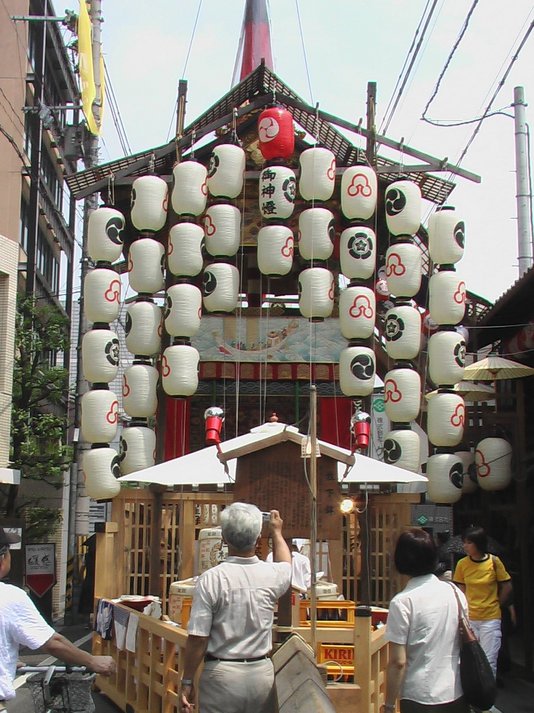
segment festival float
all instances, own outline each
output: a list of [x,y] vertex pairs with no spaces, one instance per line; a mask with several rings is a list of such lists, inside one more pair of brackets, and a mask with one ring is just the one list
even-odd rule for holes
[[[201,116],[185,126],[186,82],[179,83],[177,137],[167,145],[71,176],[68,183],[76,199],[99,191],[104,204],[90,216],[88,252],[95,266],[84,279],[86,318],[92,325],[83,342],[84,375],[92,385],[82,401],[82,434],[89,447],[83,461],[86,495],[111,504],[111,518],[97,535],[95,600],[115,608],[124,636],[98,630],[93,650],[116,657],[118,673],[98,685],[123,710],[176,712],[193,578],[220,557],[219,511],[234,499],[254,502],[261,510],[280,509],[286,537],[305,541],[312,564],[312,585],[304,600],[291,591],[279,603],[275,634],[277,646],[297,632],[309,659],[321,667],[327,695],[316,710],[378,712],[383,701],[387,646],[383,630],[389,600],[403,585],[390,562],[395,539],[404,528],[417,523],[451,526],[450,505],[475,488],[505,488],[510,470],[508,444],[489,438],[474,450],[465,448],[466,404],[456,388],[464,373],[467,331],[478,306],[455,271],[464,249],[465,224],[448,201],[455,184],[432,174],[445,172],[473,180],[475,175],[374,132],[373,85],[368,86],[368,127],[334,117],[306,104],[272,71],[267,60],[248,68],[244,59],[241,81]],[[254,23],[267,21],[265,3],[248,1],[242,35],[251,37]],[[399,161],[379,156],[381,144],[403,153]],[[121,309],[127,326],[122,344],[114,325]],[[421,225],[422,205],[434,208],[427,230]],[[121,394],[110,388],[122,359]],[[120,297],[124,283],[134,295],[126,307]],[[304,684],[314,691],[322,687],[313,676]],[[111,446],[120,423],[120,450]],[[406,155],[426,164],[405,166]]]

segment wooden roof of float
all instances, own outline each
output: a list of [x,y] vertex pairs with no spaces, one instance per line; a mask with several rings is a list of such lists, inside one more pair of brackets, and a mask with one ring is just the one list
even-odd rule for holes
[[[272,72],[261,64],[254,71],[187,127],[182,136],[165,144],[66,177],[70,191],[77,200],[106,188],[111,177],[116,182],[146,174],[149,167],[159,176],[171,175],[176,158],[177,149],[185,159],[193,144],[208,135],[224,127],[230,128],[234,120],[248,123],[265,107],[275,102],[289,109],[298,125],[306,132],[317,137],[320,143],[335,153],[338,166],[345,167],[365,162],[365,153],[335,127],[366,137],[369,132],[360,125],[354,124],[319,110],[307,104]],[[404,178],[419,184],[424,198],[436,204],[444,203],[454,188],[453,182],[420,171],[411,171],[409,166],[378,156],[377,169],[381,179],[387,183]],[[479,176],[449,164],[446,158],[441,160],[387,138],[376,135],[376,142],[425,162],[428,171],[447,171],[480,182]],[[209,149],[209,145],[201,151]]]

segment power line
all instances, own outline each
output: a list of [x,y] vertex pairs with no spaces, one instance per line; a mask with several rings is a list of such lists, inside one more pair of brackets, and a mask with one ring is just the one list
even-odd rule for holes
[[477,125],[468,141],[459,158],[455,165],[460,166],[461,162],[467,153],[470,147],[477,135],[481,127],[484,120],[489,114],[492,105],[504,85],[509,74],[534,27],[534,20],[529,26],[524,35],[515,54],[512,57],[487,106],[481,118],[478,120]]
[[472,16],[479,0],[474,0],[467,14],[466,18],[458,36],[449,54],[431,95],[423,111],[421,118],[424,121],[428,123],[435,123],[431,120],[426,118],[426,113],[437,94],[444,76],[447,71],[451,61],[468,28]]
[[106,64],[104,60],[104,65],[106,82],[106,86],[108,90],[108,104],[117,133],[121,147],[125,156],[133,154],[129,143],[119,107],[111,80],[111,77]]
[[[394,114],[397,108],[415,63],[420,51],[429,25],[439,0],[434,0],[426,18],[425,17],[430,0],[428,0],[427,4],[424,9],[418,26],[415,32],[413,40],[402,69],[395,86],[394,92],[386,110],[386,113],[380,127],[380,133],[386,134]],[[407,68],[405,69],[410,53],[412,56]],[[393,99],[397,87],[399,87],[395,98]],[[414,49],[415,42],[419,35],[419,39]],[[424,24],[422,30],[420,28],[424,20]]]

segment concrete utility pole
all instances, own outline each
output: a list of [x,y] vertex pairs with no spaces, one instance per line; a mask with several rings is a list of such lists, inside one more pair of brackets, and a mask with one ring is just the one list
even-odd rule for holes
[[[83,376],[81,352],[83,336],[89,330],[84,308],[84,282],[88,267],[87,248],[87,242],[88,220],[90,213],[98,207],[98,194],[94,193],[86,198],[84,202],[81,267],[80,274],[79,325],[77,345],[76,382],[74,418],[76,433],[80,434],[80,402],[82,394],[88,390],[88,385]],[[102,79],[100,75],[101,40],[101,25],[102,21],[101,0],[91,0],[89,12],[92,29],[92,44],[93,72],[96,90],[96,96],[92,108],[97,126],[100,126],[102,110]],[[68,549],[69,559],[74,558],[76,541],[75,523],[78,497],[84,494],[84,483],[81,463],[83,451],[78,434],[78,438],[74,445],[74,461],[71,468],[69,528],[69,538]],[[84,162],[86,170],[98,164],[98,154],[99,142],[98,137],[87,131],[86,139],[84,143]]]
[[532,227],[531,216],[531,199],[528,174],[528,128],[526,122],[526,105],[524,97],[524,88],[520,86],[514,88],[515,155],[516,161],[516,194],[517,216],[518,256],[519,278],[533,265]]

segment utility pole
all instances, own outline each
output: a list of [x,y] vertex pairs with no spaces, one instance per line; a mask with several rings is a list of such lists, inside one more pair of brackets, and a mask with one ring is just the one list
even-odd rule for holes
[[[88,324],[85,316],[84,303],[84,283],[88,268],[87,245],[88,220],[90,213],[98,207],[98,194],[94,193],[84,200],[81,265],[80,276],[79,325],[77,344],[76,375],[76,385],[74,415],[75,431],[78,435],[74,445],[74,459],[71,467],[68,551],[69,559],[74,557],[76,545],[76,534],[75,530],[77,502],[79,497],[85,493],[82,466],[82,454],[83,450],[80,440],[81,395],[88,390],[88,383],[83,377],[82,361],[81,357],[83,336],[88,330]],[[96,95],[92,108],[96,124],[100,127],[102,111],[102,81],[100,69],[101,47],[101,25],[102,21],[101,0],[91,0],[89,9],[92,31],[92,47],[93,71],[96,91]],[[98,154],[99,142],[98,137],[87,130],[86,138],[84,142],[84,162],[86,170],[98,164]]]
[[524,90],[523,86],[514,87],[514,99],[515,147],[516,171],[517,234],[518,238],[518,264],[520,277],[532,266],[533,262],[532,229],[531,216],[531,197],[529,188],[528,169],[528,131],[526,121]]

